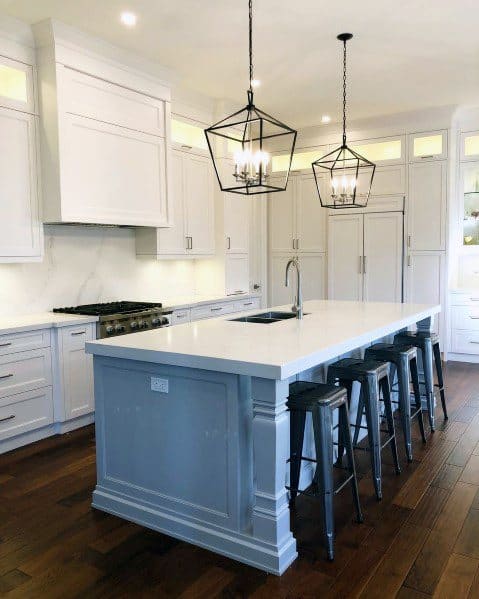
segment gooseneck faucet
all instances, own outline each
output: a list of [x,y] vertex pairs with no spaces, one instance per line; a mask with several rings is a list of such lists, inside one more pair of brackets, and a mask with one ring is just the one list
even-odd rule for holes
[[289,275],[290,267],[293,266],[295,267],[297,276],[297,290],[293,306],[292,307],[292,311],[296,313],[296,318],[301,319],[303,318],[303,309],[302,288],[301,273],[300,268],[299,261],[297,257],[292,257],[288,262],[286,266],[285,282],[285,286],[288,287],[289,285]]

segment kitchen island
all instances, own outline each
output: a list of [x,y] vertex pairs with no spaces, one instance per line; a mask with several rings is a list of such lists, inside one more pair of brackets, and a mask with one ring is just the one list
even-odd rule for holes
[[[97,484],[93,497],[94,507],[273,573],[282,574],[297,556],[295,540],[290,530],[288,501],[285,487],[289,442],[289,420],[286,405],[289,384],[296,376],[408,327],[428,328],[441,306],[383,303],[324,301],[304,302],[304,320],[290,319],[266,324],[236,321],[238,314],[225,317],[87,343],[87,351],[94,354],[97,454]],[[285,306],[273,310],[288,311]]]

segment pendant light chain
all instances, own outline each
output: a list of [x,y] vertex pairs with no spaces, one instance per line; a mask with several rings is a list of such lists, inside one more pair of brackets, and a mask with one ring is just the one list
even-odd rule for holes
[[253,90],[252,83],[254,75],[253,64],[253,36],[252,23],[253,19],[252,0],[249,0],[249,91],[250,101],[252,104]]
[[344,46],[343,55],[343,146],[346,146],[346,77],[347,59],[346,40],[343,41]]

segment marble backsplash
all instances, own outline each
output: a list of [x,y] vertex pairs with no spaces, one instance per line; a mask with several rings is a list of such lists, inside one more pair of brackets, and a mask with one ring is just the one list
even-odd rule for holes
[[16,314],[48,311],[55,307],[124,299],[150,301],[161,301],[163,297],[174,295],[190,295],[195,293],[195,261],[188,261],[137,259],[135,253],[135,234],[133,229],[69,226],[46,226],[45,231],[45,254],[42,263],[18,264],[0,264],[0,314]]

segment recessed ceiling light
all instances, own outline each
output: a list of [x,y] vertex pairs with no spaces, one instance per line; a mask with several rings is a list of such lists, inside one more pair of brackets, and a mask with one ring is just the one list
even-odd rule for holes
[[253,79],[252,78],[251,83],[252,88],[256,88],[260,86],[261,85],[261,81],[258,79]]
[[131,27],[135,26],[137,22],[137,17],[134,13],[130,12],[122,12],[120,18],[121,22],[126,26]]
[[330,123],[331,121],[331,117],[328,115],[322,115],[321,119],[321,123],[326,124]]

